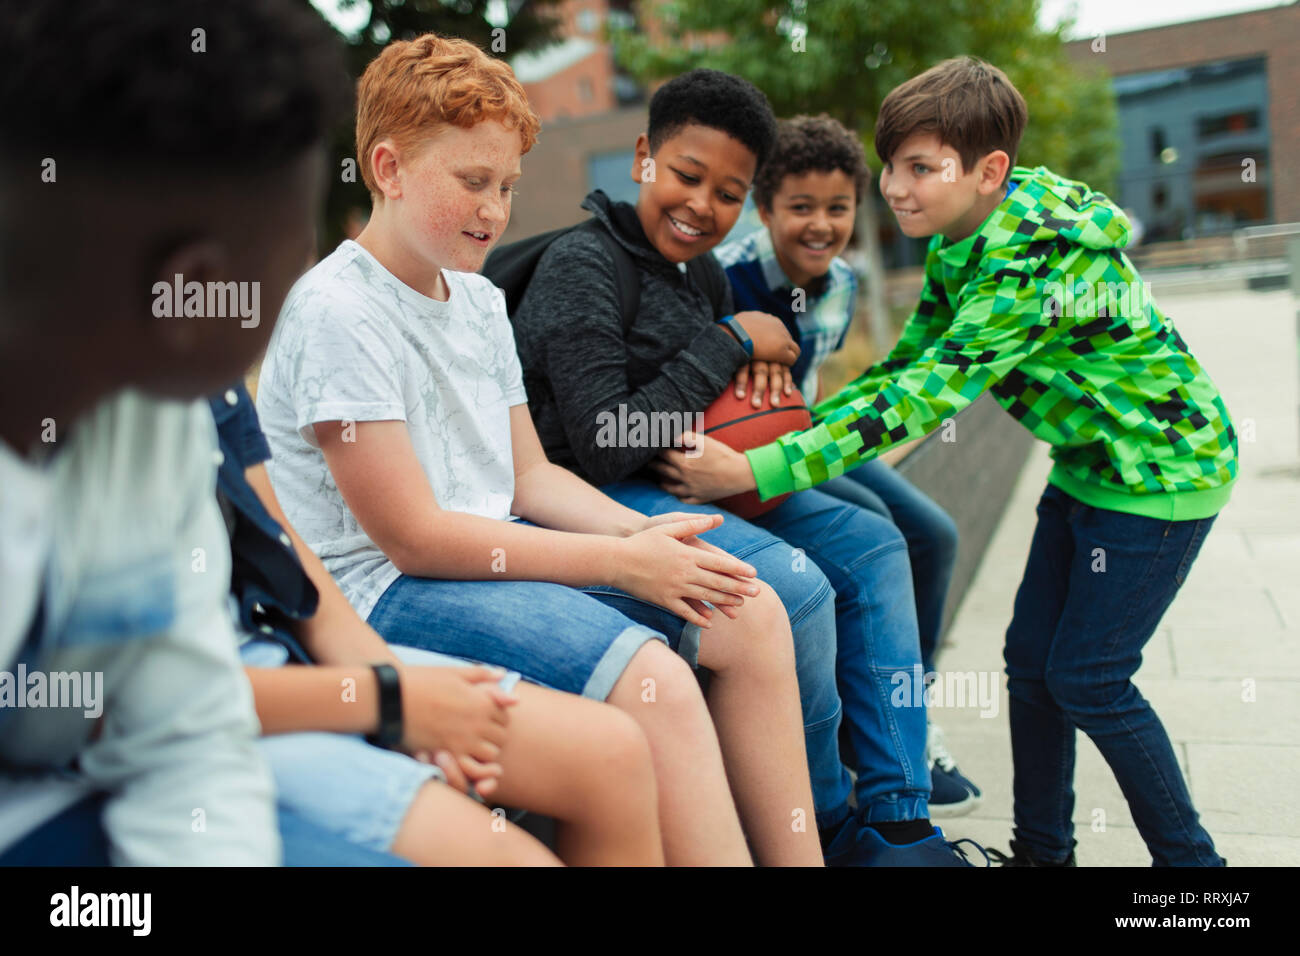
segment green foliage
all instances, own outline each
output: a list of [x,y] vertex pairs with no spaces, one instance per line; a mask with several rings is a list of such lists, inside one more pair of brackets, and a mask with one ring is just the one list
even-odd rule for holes
[[767,93],[778,115],[825,111],[858,131],[871,151],[872,128],[879,105],[889,90],[944,58],[964,54],[978,55],[1005,70],[1030,105],[1030,120],[1018,161],[1026,165],[1043,165],[1105,191],[1113,189],[1118,163],[1117,117],[1107,75],[1082,69],[1065,52],[1061,28],[1045,31],[1037,24],[1039,0],[783,0],[708,0],[704,2],[643,2],[640,16],[658,21],[664,39],[656,44],[644,33],[621,31],[612,36],[620,64],[645,83],[698,67],[712,67],[742,75]]
[[[510,0],[511,13],[500,34],[487,18],[490,0],[337,0],[337,7],[344,14],[366,3],[370,9],[368,20],[353,36],[347,36],[349,67],[358,80],[367,66],[391,40],[411,39],[428,32],[467,39],[491,54],[509,58],[523,51],[544,47],[556,41],[558,22],[553,9],[558,0]],[[354,114],[342,125],[331,143],[330,183],[322,240],[322,253],[333,249],[344,236],[345,221],[351,210],[369,211],[371,202],[358,170],[355,183],[342,181],[343,159],[355,158]]]

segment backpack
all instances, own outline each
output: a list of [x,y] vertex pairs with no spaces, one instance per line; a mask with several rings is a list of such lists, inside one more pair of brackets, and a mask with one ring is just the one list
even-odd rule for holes
[[[542,256],[555,240],[573,231],[585,230],[598,236],[611,255],[614,265],[624,334],[631,326],[639,309],[640,291],[640,278],[638,269],[631,255],[598,219],[593,218],[576,225],[553,230],[499,247],[488,255],[481,272],[504,292],[508,314],[512,321]],[[687,262],[687,272],[695,283],[705,291],[717,314],[721,312],[725,295],[725,277],[705,266],[705,256],[697,256]]]

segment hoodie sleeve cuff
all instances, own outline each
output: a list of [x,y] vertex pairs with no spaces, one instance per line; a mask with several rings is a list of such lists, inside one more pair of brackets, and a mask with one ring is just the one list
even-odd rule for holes
[[783,448],[779,443],[775,442],[744,452],[755,476],[758,494],[763,501],[795,490],[794,480],[786,461]]

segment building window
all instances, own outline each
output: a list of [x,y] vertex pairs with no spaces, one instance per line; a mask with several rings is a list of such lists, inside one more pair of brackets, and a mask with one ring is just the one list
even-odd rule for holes
[[628,173],[634,168],[635,155],[633,150],[621,150],[611,152],[587,155],[587,182],[588,190],[601,189],[614,201],[636,202],[640,189]]
[[1197,136],[1203,139],[1218,135],[1245,132],[1259,129],[1261,124],[1261,115],[1259,109],[1247,109],[1224,114],[1197,117]]
[[1167,145],[1164,131],[1162,127],[1152,127],[1150,131],[1151,151],[1151,157],[1159,161]]
[[584,103],[589,103],[593,101],[594,97],[594,90],[592,82],[590,78],[586,76],[578,77],[578,93],[580,101]]
[[594,11],[585,7],[577,13],[577,27],[579,32],[586,34],[591,34],[596,32],[600,24],[598,14]]

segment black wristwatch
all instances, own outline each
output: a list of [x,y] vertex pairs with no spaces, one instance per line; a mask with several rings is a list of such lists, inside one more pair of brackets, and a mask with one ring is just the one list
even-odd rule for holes
[[379,723],[377,732],[366,736],[366,740],[373,745],[387,749],[393,749],[399,745],[403,738],[403,715],[399,671],[392,665],[385,662],[371,665],[376,676],[379,694]]

